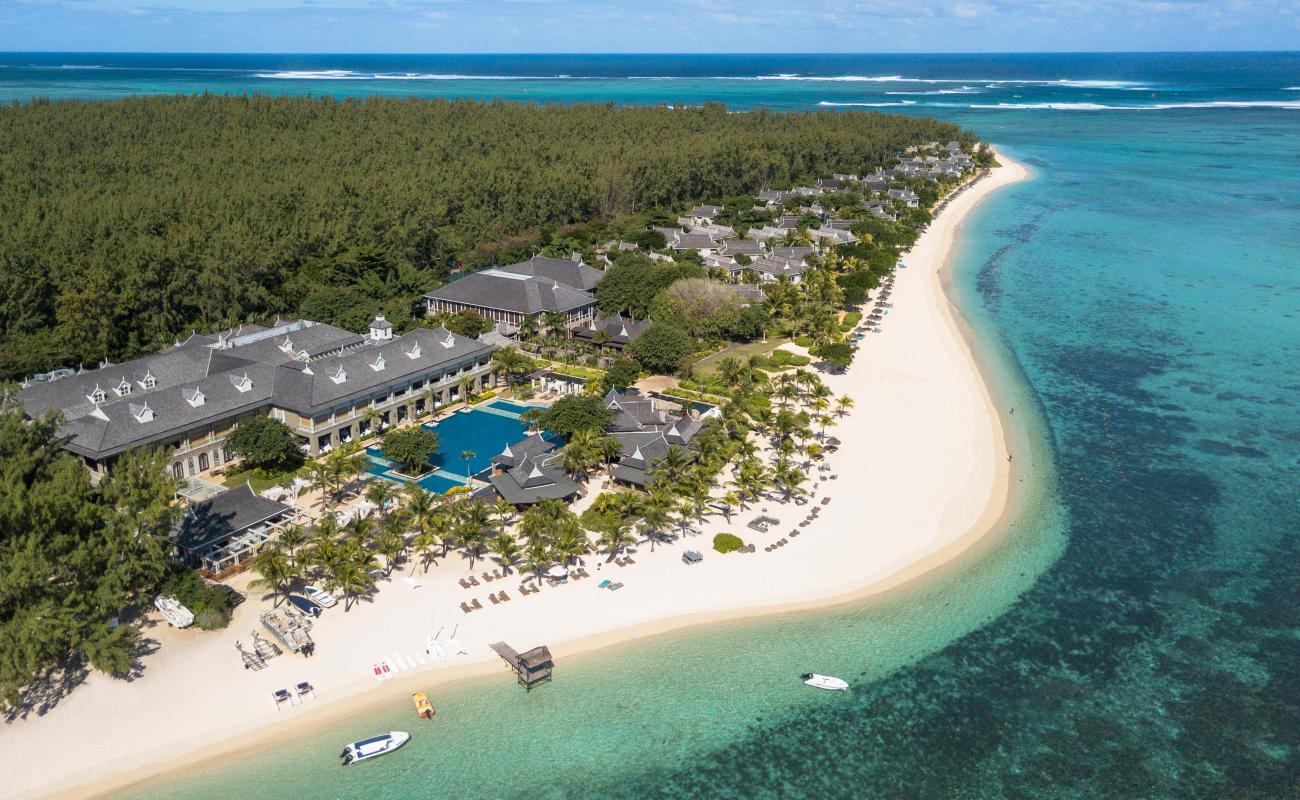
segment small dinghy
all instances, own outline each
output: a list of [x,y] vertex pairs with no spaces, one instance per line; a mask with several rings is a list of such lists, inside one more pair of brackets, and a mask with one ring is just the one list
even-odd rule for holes
[[346,766],[383,755],[396,750],[402,746],[411,738],[407,732],[395,731],[361,740],[347,745],[340,754],[342,765]]
[[848,683],[839,678],[811,673],[806,673],[801,676],[803,681],[806,685],[830,691],[841,691],[849,689]]

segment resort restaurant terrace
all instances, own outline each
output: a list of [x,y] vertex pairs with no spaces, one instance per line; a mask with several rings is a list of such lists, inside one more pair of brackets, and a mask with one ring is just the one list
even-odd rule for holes
[[220,576],[233,570],[253,557],[282,534],[287,526],[308,522],[306,515],[296,507],[256,495],[246,484],[189,506],[176,528],[176,546],[183,561],[200,568],[210,576]]

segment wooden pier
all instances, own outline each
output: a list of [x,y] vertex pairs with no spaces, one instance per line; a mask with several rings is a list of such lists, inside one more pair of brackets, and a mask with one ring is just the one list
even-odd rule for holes
[[536,647],[521,654],[504,642],[496,642],[489,645],[515,671],[519,683],[528,690],[552,679],[553,663],[549,649],[544,645]]

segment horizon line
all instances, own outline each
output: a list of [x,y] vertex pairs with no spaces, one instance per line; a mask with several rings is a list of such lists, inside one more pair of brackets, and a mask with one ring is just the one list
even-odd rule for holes
[[294,55],[349,56],[583,56],[690,56],[713,57],[748,56],[919,56],[1064,55],[1221,55],[1228,54],[1251,55],[1300,55],[1300,49],[1209,49],[1190,50],[1083,50],[959,51],[955,50],[870,52],[866,51],[623,51],[469,51],[462,52],[378,51],[323,51],[297,50],[275,51],[205,50],[0,50],[0,55],[58,55],[81,54],[112,55]]

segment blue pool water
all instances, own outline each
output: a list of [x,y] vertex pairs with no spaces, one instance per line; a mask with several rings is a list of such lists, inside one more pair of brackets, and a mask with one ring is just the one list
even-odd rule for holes
[[[492,457],[500,453],[509,444],[527,437],[527,427],[517,416],[533,406],[498,400],[486,407],[506,413],[494,413],[482,407],[456,413],[437,423],[425,423],[423,427],[436,433],[439,439],[439,450],[428,462],[434,471],[421,477],[416,483],[432,493],[441,494],[456,486],[465,485],[465,475],[473,476],[490,469]],[[367,447],[368,461],[366,471],[370,474],[401,482],[402,478],[392,473],[394,468],[384,462],[381,447]],[[467,460],[460,457],[467,451],[473,452],[473,457]]]
[[521,414],[539,407],[537,406],[502,400],[498,400],[491,404],[492,408],[516,414]]

